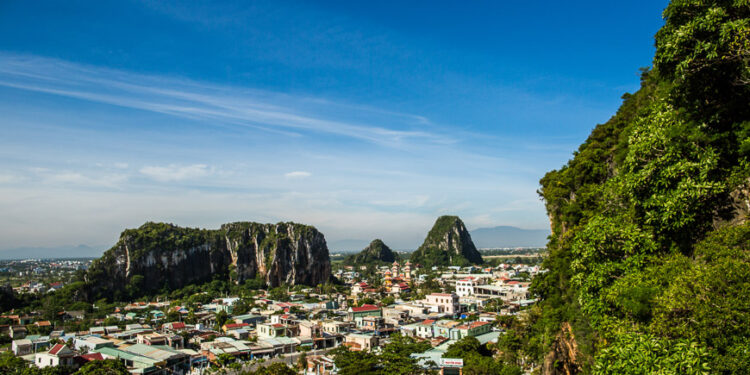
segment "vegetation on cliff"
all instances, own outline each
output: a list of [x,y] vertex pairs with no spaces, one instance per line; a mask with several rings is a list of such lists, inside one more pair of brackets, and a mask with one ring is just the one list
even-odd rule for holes
[[465,266],[473,264],[483,264],[483,259],[473,243],[470,235],[464,224],[458,216],[441,216],[436,221],[432,228],[429,232],[422,245],[411,255],[410,260],[413,263],[428,267],[435,266]]
[[[750,3],[743,1],[674,0],[664,12],[665,24],[656,36],[656,52],[653,69],[643,69],[640,91],[623,96],[623,105],[609,121],[596,127],[565,166],[544,176],[540,190],[551,219],[553,233],[548,245],[549,257],[544,263],[549,272],[535,279],[531,289],[543,300],[529,314],[530,319],[520,326],[518,356],[534,358],[550,373],[577,371],[605,374],[640,374],[745,373],[750,365],[750,307],[747,296],[750,285],[750,225],[746,223],[749,208],[750,96]],[[569,334],[560,335],[561,326],[572,327]],[[573,352],[559,349],[574,347]]]
[[399,259],[399,256],[392,251],[381,239],[375,239],[365,248],[361,252],[347,256],[344,260],[344,264],[349,265],[370,265],[374,264],[376,265],[389,264]]
[[326,282],[330,276],[330,260],[324,237],[314,227],[293,223],[263,224],[247,222],[239,222],[222,225],[220,229],[212,230],[179,227],[171,224],[149,222],[136,229],[128,229],[123,232],[118,243],[92,264],[85,276],[85,292],[87,299],[112,298],[118,300],[133,299],[160,291],[175,290],[191,284],[199,284],[216,280],[230,280],[235,283],[242,283],[248,280],[272,286],[300,283],[314,285]]

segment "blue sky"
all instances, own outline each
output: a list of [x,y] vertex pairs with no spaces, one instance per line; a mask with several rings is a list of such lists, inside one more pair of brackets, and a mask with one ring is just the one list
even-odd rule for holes
[[80,244],[111,246],[121,230],[150,220],[210,228],[235,220],[303,222],[317,226],[332,244],[342,240],[382,238],[394,248],[416,248],[438,214],[458,214],[470,229],[506,224],[531,229],[549,227],[543,205],[535,192],[545,172],[563,165],[596,124],[606,121],[619,106],[621,94],[638,89],[638,68],[651,64],[654,34],[659,28],[666,1],[472,2],[233,1],[229,2],[94,1],[36,2],[5,0],[0,7],[0,248]]

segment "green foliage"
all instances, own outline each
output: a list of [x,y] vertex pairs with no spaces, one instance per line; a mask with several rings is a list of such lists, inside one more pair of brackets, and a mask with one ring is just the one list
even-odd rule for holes
[[367,375],[373,375],[380,374],[378,369],[379,361],[378,357],[373,353],[366,351],[350,351],[347,347],[342,345],[335,349],[331,353],[334,358],[335,363],[341,375],[356,375],[360,374]]
[[381,239],[375,239],[364,249],[359,253],[350,255],[345,258],[343,263],[346,265],[359,266],[365,265],[370,266],[388,265],[393,263],[394,261],[401,260],[397,253],[396,255]]
[[412,253],[410,260],[412,263],[419,264],[426,267],[439,266],[468,266],[474,264],[483,264],[483,259],[471,240],[470,234],[466,229],[464,224],[458,216],[442,216],[438,218],[422,244],[417,250]]
[[269,365],[258,368],[256,371],[247,371],[240,373],[243,375],[296,375],[297,372],[283,363],[278,362]]
[[129,373],[126,366],[118,360],[111,360],[107,360],[95,361],[91,361],[82,366],[74,375],[128,375]]
[[560,339],[561,324],[570,323],[578,349],[576,366],[599,373],[688,373],[708,369],[729,375],[746,372],[750,349],[747,342],[750,305],[745,298],[750,290],[748,264],[747,218],[750,139],[750,40],[750,3],[744,0],[673,0],[664,13],[666,23],[656,36],[655,70],[643,69],[640,91],[623,96],[623,105],[609,121],[596,127],[565,167],[545,174],[540,191],[552,221],[553,234],[548,245],[549,256],[542,265],[550,271],[535,278],[531,289],[542,301],[528,313],[528,321],[513,323],[513,330],[521,333],[517,345],[500,344],[521,355],[531,355],[540,363]]
[[[229,249],[239,254],[257,252],[263,259],[267,267],[271,267],[280,247],[292,248],[292,242],[305,237],[313,238],[320,235],[315,228],[301,224],[291,223],[263,224],[248,222],[227,223],[217,230],[178,227],[172,224],[148,222],[136,229],[128,229],[123,232],[117,244],[92,263],[91,267],[82,277],[86,283],[77,286],[80,295],[78,299],[94,300],[105,298],[110,301],[127,301],[155,295],[170,295],[176,290],[192,285],[203,285],[210,282],[227,282],[244,285],[246,290],[258,290],[265,287],[264,275],[256,274],[255,270],[241,269],[226,261],[227,257],[221,253]],[[208,249],[205,255],[218,265],[213,272],[191,272],[202,265],[190,264],[196,260],[202,263],[206,258],[193,258],[177,264],[178,269],[167,270],[162,262],[158,261],[142,267],[147,256],[156,259],[167,258],[196,248]],[[123,277],[116,258],[126,252],[134,265],[133,272],[127,278]]]
[[270,299],[278,301],[289,301],[289,296],[287,292],[288,288],[289,287],[285,285],[281,285],[281,286],[271,289],[268,291],[268,295]]
[[410,357],[411,354],[424,352],[430,348],[429,342],[420,342],[416,341],[412,338],[399,335],[393,335],[389,343],[384,346],[379,354],[375,354],[367,351],[349,351],[346,346],[340,346],[332,352],[335,363],[341,375],[373,374],[384,375],[396,374],[401,375],[426,373],[418,366],[416,360]]
[[736,124],[747,120],[750,115],[750,108],[747,99],[750,95],[750,6],[745,0],[734,1],[728,0],[673,0],[664,12],[665,24],[656,36],[656,54],[654,60],[655,67],[675,82],[674,97],[679,105],[694,113],[700,122],[705,122],[716,128],[727,130],[730,124]]
[[708,363],[709,353],[706,348],[697,343],[683,340],[677,341],[658,338],[650,335],[638,334],[626,334],[620,336],[618,341],[604,350],[597,356],[593,374],[631,375],[642,374],[687,375],[708,375],[711,369]]
[[476,338],[472,337],[466,337],[449,346],[442,358],[460,358],[464,360],[463,374],[470,375],[495,374],[500,374],[507,375],[516,374],[520,375],[522,372],[520,368],[511,364],[505,364],[501,361],[497,361],[493,356],[492,351],[485,345],[480,344]]
[[0,352],[0,374],[7,375],[70,375],[74,370],[65,366],[46,367],[41,369],[31,365],[21,358],[15,356],[10,352]]

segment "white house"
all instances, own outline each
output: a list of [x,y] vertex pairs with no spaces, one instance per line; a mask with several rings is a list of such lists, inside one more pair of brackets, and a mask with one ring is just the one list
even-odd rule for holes
[[470,276],[457,281],[456,282],[456,294],[460,297],[468,296],[475,294],[474,287],[477,285],[481,284],[481,280]]
[[55,344],[48,352],[42,353],[37,353],[35,357],[35,365],[40,368],[51,366],[51,367],[62,366],[72,366],[73,362],[74,352],[65,345],[61,344]]

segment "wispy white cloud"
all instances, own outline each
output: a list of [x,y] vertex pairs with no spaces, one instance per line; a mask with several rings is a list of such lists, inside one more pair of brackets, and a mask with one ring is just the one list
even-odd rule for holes
[[[171,115],[177,117],[205,121],[210,124],[240,126],[266,131],[283,132],[289,135],[298,135],[302,133],[326,133],[390,147],[404,147],[412,143],[435,144],[450,144],[456,142],[456,133],[442,135],[425,117],[398,113],[352,105],[349,109],[349,118],[354,114],[378,113],[379,123],[365,123],[320,115],[319,107],[331,106],[344,107],[348,105],[340,103],[326,104],[326,100],[316,101],[306,97],[297,97],[270,92],[204,84],[189,80],[143,75],[116,70],[82,65],[54,59],[4,53],[0,53],[0,86],[51,94]],[[425,124],[431,125],[430,131],[425,130]]]
[[[398,248],[417,246],[437,215],[447,213],[465,216],[468,225],[508,223],[530,215],[524,225],[531,228],[547,219],[535,195],[537,176],[526,161],[497,152],[496,142],[466,142],[480,137],[455,129],[440,128],[427,118],[317,98],[301,97],[136,74],[40,58],[0,53],[0,85],[84,100],[80,105],[89,116],[61,121],[57,107],[45,108],[49,116],[27,116],[29,109],[21,105],[3,125],[15,131],[0,141],[0,165],[7,176],[0,175],[0,235],[7,245],[45,245],[34,236],[42,220],[62,226],[45,236],[49,246],[62,243],[104,243],[114,240],[122,228],[136,226],[147,220],[167,221],[189,226],[210,227],[238,219],[271,222],[293,220],[318,226],[330,241],[345,238],[370,239],[381,236]],[[125,107],[135,117],[124,119],[119,110],[100,111],[99,102]],[[167,114],[177,119],[161,129],[165,116],[154,114]],[[74,206],[76,220],[59,220],[70,216]],[[181,122],[186,129],[174,129]]]
[[86,174],[78,172],[65,171],[59,172],[52,172],[46,171],[39,174],[44,184],[57,187],[101,188],[120,188],[129,178],[123,174]]
[[12,174],[0,174],[0,184],[9,184],[16,183],[24,181],[24,177]]
[[286,178],[293,179],[306,178],[311,176],[312,175],[310,172],[302,171],[292,171],[294,172],[289,172],[284,175]]
[[140,169],[139,172],[144,175],[157,181],[162,182],[180,181],[199,178],[207,176],[213,173],[213,169],[204,164],[197,164],[182,166],[172,164],[167,166],[146,166]]

